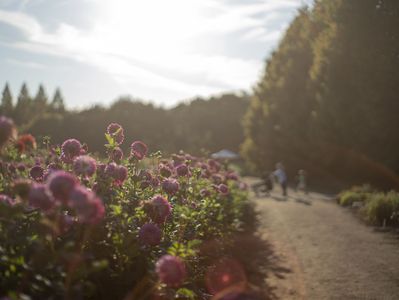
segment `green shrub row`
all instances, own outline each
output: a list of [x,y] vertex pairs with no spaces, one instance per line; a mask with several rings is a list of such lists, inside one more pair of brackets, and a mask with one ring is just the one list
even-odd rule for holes
[[361,214],[365,220],[374,225],[382,225],[399,226],[399,192],[391,191],[386,193],[375,190],[369,185],[364,185],[362,186],[356,186],[342,192],[338,195],[338,203],[342,206],[353,206],[354,202],[362,203],[360,210]]

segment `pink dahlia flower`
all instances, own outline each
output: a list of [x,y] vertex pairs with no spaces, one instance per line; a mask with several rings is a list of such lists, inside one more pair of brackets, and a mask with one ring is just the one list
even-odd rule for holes
[[118,163],[122,160],[123,156],[123,150],[122,152],[121,148],[117,147],[116,148],[112,150],[109,154],[110,159],[116,162],[117,163]]
[[102,202],[95,194],[95,193],[82,186],[78,186],[71,192],[70,199],[70,203],[71,207],[75,209],[78,219],[80,223],[91,224],[96,224],[101,221],[105,214],[105,210],[104,206]]
[[28,196],[30,206],[35,207],[33,208],[38,208],[44,211],[47,211],[54,207],[55,203],[53,198],[52,196],[44,184],[33,184],[31,188],[30,187],[29,198]]
[[162,189],[169,195],[173,195],[177,193],[179,189],[179,184],[177,180],[173,179],[164,179],[162,182]]
[[222,184],[221,183],[218,187],[218,189],[219,193],[223,195],[227,195],[229,194],[229,190],[227,186],[228,185]]
[[141,141],[136,141],[131,144],[131,155],[135,157],[136,159],[140,160],[144,158],[146,156],[148,149],[147,145],[145,144]]
[[157,261],[156,266],[156,272],[161,282],[171,287],[177,287],[182,284],[186,277],[186,270],[184,262],[178,257],[170,255],[164,255]]
[[124,166],[120,165],[117,167],[116,174],[116,180],[120,183],[122,183],[127,179],[128,175],[128,169]]
[[176,172],[178,176],[187,176],[189,174],[189,170],[187,165],[183,164],[181,164],[176,167]]
[[157,225],[152,223],[146,223],[140,228],[138,236],[139,241],[144,245],[153,246],[159,245],[160,241],[161,241],[162,235],[161,231]]
[[65,141],[64,142],[61,147],[62,152],[61,155],[61,159],[66,163],[72,163],[74,158],[77,156],[81,155],[82,146],[80,142],[78,140],[74,139],[69,139]]
[[104,171],[106,176],[110,177],[114,179],[117,179],[118,175],[118,166],[117,164],[112,162],[112,163],[107,164]]
[[18,171],[22,172],[26,170],[26,165],[23,163],[18,163],[17,166]]
[[77,178],[71,174],[63,171],[56,171],[51,173],[47,182],[47,186],[52,193],[55,199],[59,200],[65,204],[67,203],[73,190],[78,183]]
[[160,174],[164,177],[170,177],[172,173],[171,169],[167,166],[162,164],[162,166],[161,164],[159,168]]
[[160,195],[156,195],[151,199],[150,204],[150,216],[153,221],[158,224],[161,224],[165,222],[167,218],[171,215],[172,208],[171,205],[166,198],[165,198]]
[[160,182],[158,178],[157,177],[153,177],[150,181],[152,187],[154,187],[154,188],[159,186],[160,184]]
[[9,118],[2,116],[0,116],[0,147],[1,147],[5,144],[11,139],[15,139],[17,137],[17,133],[13,120]]
[[219,171],[221,166],[220,167],[220,163],[215,160],[211,159],[208,162],[208,164],[211,170],[215,172],[218,172]]
[[237,174],[233,172],[229,172],[226,176],[226,179],[237,181],[239,178]]
[[41,166],[37,166],[37,165],[31,168],[29,173],[32,179],[34,179],[36,181],[42,181],[44,176],[44,170]]
[[150,186],[151,185],[151,181],[147,180],[143,180],[145,181],[141,181],[140,186],[141,189],[143,190]]
[[80,175],[86,176],[90,177],[93,176],[96,170],[96,161],[95,159],[91,157],[86,155],[75,157],[73,166],[75,174]]
[[213,174],[212,177],[213,182],[216,184],[221,184],[223,181],[223,177],[219,174]]
[[124,132],[123,128],[120,124],[116,123],[112,123],[108,125],[107,129],[107,133],[112,136],[117,144],[122,144],[124,140]]

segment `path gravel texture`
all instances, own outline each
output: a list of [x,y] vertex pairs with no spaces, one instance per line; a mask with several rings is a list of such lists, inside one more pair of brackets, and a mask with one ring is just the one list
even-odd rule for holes
[[282,270],[287,270],[284,274],[270,271],[267,277],[268,284],[273,287],[275,298],[284,299],[386,299],[399,300],[399,239],[398,234],[383,232],[378,232],[372,227],[366,225],[353,214],[350,209],[339,207],[331,197],[316,193],[302,194],[290,190],[287,197],[283,197],[278,187],[269,196],[253,197],[260,223],[259,233],[262,238],[268,240],[273,247],[274,259]]

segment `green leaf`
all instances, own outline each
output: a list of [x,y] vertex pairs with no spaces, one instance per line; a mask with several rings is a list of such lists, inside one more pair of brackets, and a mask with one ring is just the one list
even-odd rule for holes
[[196,295],[192,290],[185,288],[181,288],[177,290],[176,294],[176,298],[180,298],[179,299],[182,297],[189,299],[195,299]]

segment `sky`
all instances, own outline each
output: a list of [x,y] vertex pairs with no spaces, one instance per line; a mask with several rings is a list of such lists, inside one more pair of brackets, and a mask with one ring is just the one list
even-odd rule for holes
[[35,96],[39,84],[43,83],[50,98],[56,87],[61,87],[68,108],[81,108],[96,104],[108,105],[121,95],[127,95],[167,107],[173,106],[178,102],[199,96],[206,97],[224,92],[249,91],[262,74],[265,59],[276,46],[284,31],[300,7],[309,4],[310,0],[0,0],[0,89],[8,82],[15,98],[23,82],[27,83],[31,94]]

